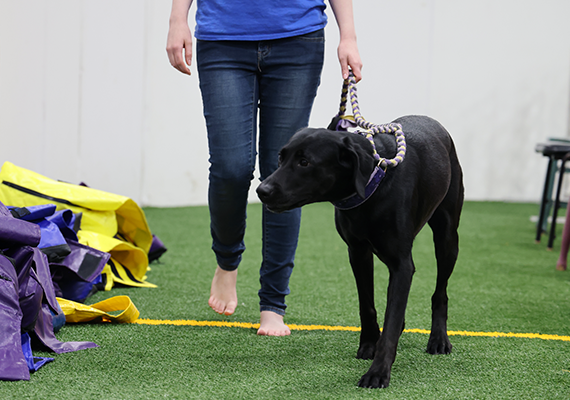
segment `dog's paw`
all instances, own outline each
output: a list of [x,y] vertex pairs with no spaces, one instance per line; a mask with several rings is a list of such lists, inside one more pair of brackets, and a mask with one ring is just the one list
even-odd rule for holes
[[390,374],[380,374],[369,371],[365,374],[364,374],[358,383],[358,386],[364,388],[388,388],[390,379]]
[[373,359],[375,354],[376,344],[374,343],[362,343],[359,348],[357,354],[356,358],[359,359]]
[[436,335],[432,334],[429,338],[427,348],[427,352],[434,355],[441,354],[451,354],[452,346],[447,335],[441,336],[443,335]]

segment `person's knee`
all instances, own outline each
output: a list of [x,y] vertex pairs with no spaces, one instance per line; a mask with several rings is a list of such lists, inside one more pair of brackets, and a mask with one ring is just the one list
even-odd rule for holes
[[229,155],[222,160],[211,161],[210,168],[210,177],[226,181],[233,181],[239,184],[249,182],[253,179],[255,167],[255,163],[250,160],[241,160]]

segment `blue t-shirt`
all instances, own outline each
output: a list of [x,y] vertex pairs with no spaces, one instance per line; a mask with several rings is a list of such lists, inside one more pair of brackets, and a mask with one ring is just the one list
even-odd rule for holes
[[324,28],[327,22],[324,0],[198,0],[197,5],[195,37],[201,40],[268,40],[277,39],[305,34]]

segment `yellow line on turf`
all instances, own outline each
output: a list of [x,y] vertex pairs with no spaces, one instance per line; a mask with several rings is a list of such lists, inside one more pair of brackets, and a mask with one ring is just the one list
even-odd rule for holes
[[[138,319],[133,323],[143,325],[164,325],[187,326],[227,327],[254,329],[259,328],[259,323],[229,322],[223,321],[207,321],[185,320],[164,320],[142,319]],[[493,332],[455,331],[448,331],[448,335],[453,336],[486,337],[495,337],[518,338],[536,339],[560,341],[565,341],[570,342],[570,336],[542,334],[534,333],[515,333]],[[291,330],[311,331],[315,330],[338,331],[346,331],[359,332],[361,327],[345,326],[315,325],[307,325],[287,324]],[[409,333],[413,333],[430,334],[430,330],[420,329],[405,329],[404,332]]]

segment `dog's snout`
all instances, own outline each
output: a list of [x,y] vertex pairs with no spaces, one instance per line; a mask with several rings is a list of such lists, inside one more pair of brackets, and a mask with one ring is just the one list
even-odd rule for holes
[[260,184],[256,190],[258,196],[262,202],[266,202],[271,196],[274,190],[274,188],[272,184],[266,181],[265,181]]

